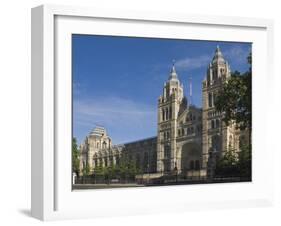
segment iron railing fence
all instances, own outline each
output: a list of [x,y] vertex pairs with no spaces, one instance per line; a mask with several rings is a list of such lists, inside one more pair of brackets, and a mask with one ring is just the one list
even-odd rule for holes
[[226,177],[220,176],[216,176],[212,178],[205,176],[193,176],[173,175],[164,175],[157,178],[141,177],[135,178],[137,177],[115,177],[113,178],[109,177],[87,176],[82,176],[75,178],[75,184],[127,184],[146,185],[150,186],[157,185],[161,185],[192,184],[213,183],[234,182],[238,182],[251,181],[251,177],[228,176]]

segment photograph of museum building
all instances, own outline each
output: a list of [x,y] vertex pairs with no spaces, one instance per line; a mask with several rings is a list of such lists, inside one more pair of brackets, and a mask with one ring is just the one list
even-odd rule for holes
[[[214,51],[213,57],[205,67],[206,71],[205,77],[201,84],[202,100],[202,107],[196,106],[192,100],[192,79],[186,88],[181,81],[177,72],[176,62],[173,63],[163,86],[163,90],[159,97],[155,102],[157,106],[157,134],[153,137],[120,144],[114,144],[110,136],[110,132],[103,126],[96,125],[79,146],[79,170],[77,183],[83,183],[83,175],[89,175],[89,177],[97,177],[98,173],[104,168],[116,168],[121,167],[122,163],[134,169],[133,175],[128,183],[132,183],[148,185],[159,184],[170,184],[187,183],[191,181],[204,182],[214,182],[211,180],[217,176],[218,162],[230,153],[233,158],[238,158],[242,147],[250,144],[250,139],[249,128],[242,128],[233,119],[226,123],[224,119],[225,115],[223,111],[218,111],[215,106],[217,96],[224,86],[232,78],[232,73],[228,62],[225,58],[219,46],[218,45]],[[107,176],[108,183],[118,183],[121,181],[120,176],[114,174]],[[88,183],[100,183],[96,180],[88,180]],[[251,176],[247,175],[246,181],[251,181]],[[232,181],[229,178],[224,181]],[[242,181],[240,177],[237,181]],[[189,95],[184,94],[188,91]]]

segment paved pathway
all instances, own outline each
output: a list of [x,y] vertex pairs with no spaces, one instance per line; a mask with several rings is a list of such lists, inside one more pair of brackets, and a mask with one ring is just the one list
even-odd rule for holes
[[139,184],[135,184],[131,183],[133,184],[77,184],[73,185],[73,188],[74,190],[79,189],[93,189],[110,188],[119,188],[136,187],[143,187],[144,185]]

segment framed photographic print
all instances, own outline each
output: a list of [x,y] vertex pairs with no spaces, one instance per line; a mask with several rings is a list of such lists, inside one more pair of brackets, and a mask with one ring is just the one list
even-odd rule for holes
[[183,211],[191,209],[219,208],[270,205],[273,199],[272,188],[272,178],[268,176],[272,170],[272,153],[266,141],[266,122],[268,107],[266,91],[270,92],[272,69],[272,22],[268,20],[243,18],[219,17],[170,14],[157,14],[146,12],[125,12],[46,5],[32,9],[32,215],[43,220],[122,215]]

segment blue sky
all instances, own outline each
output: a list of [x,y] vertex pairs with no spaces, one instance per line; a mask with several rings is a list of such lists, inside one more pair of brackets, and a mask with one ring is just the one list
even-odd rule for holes
[[216,46],[219,45],[224,57],[229,63],[232,71],[237,70],[244,73],[248,68],[246,58],[251,48],[251,43],[245,43],[184,40],[137,38],[84,35],[72,35],[73,90],[73,136],[77,138],[79,145],[96,124],[104,126],[115,144],[156,136],[157,124],[157,99],[162,93],[163,84],[167,79],[174,59],[179,78],[184,85],[185,93],[188,97],[188,81],[190,76],[192,77],[193,95],[193,103],[201,108],[201,85],[206,73],[206,69],[214,54]]

